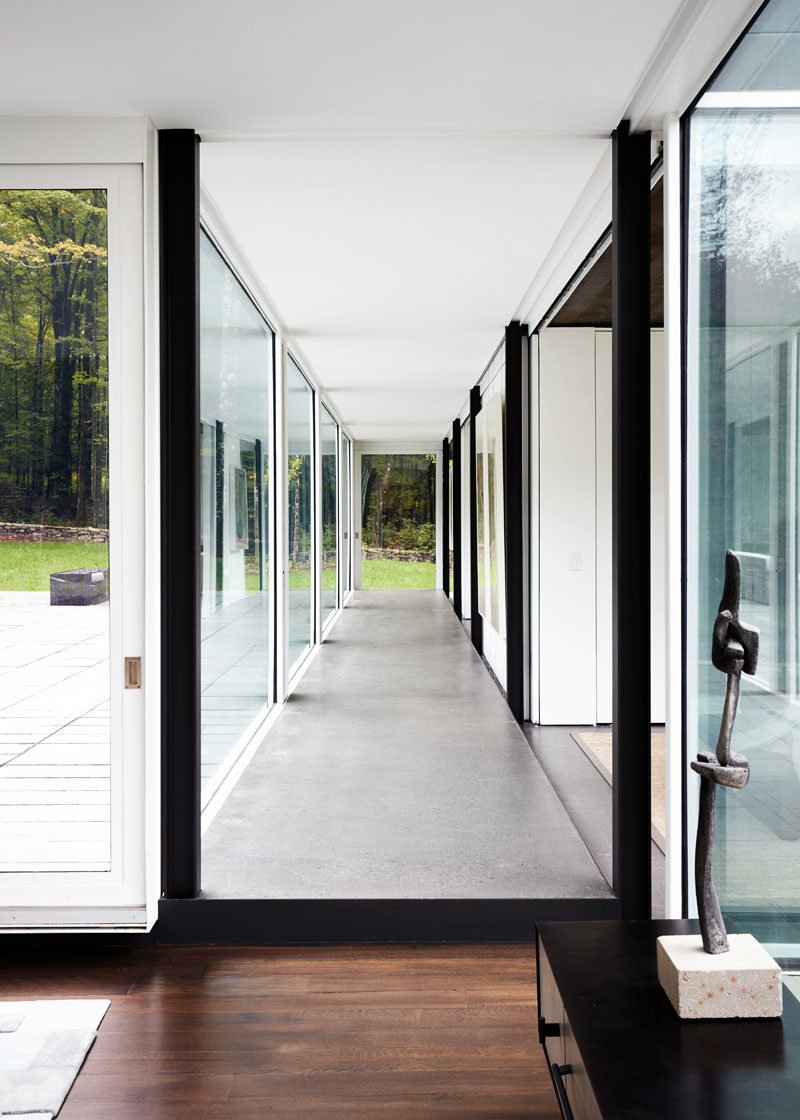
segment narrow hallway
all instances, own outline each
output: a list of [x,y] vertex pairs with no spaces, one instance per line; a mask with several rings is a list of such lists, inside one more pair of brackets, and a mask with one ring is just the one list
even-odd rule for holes
[[611,892],[442,592],[358,591],[203,839],[203,896],[214,898],[610,898]]

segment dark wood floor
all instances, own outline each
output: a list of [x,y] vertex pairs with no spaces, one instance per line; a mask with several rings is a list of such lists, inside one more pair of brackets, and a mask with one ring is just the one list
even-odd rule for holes
[[318,1120],[376,1117],[380,1120],[557,1120],[559,1114],[536,1036],[535,963],[533,946],[353,947],[333,948],[238,948],[105,950],[81,953],[43,950],[40,957],[5,954],[0,967],[0,999],[111,998],[111,1005],[95,1042],[59,1116],[59,1120],[182,1120],[280,1118]]

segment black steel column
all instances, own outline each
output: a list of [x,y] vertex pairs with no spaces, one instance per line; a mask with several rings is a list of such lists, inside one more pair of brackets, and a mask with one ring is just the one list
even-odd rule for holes
[[613,886],[619,898],[623,919],[645,919],[651,916],[651,812],[650,767],[651,704],[650,657],[650,183],[651,142],[649,133],[630,134],[628,121],[623,121],[613,135],[613,204],[612,229],[613,323],[612,400],[613,510]]
[[192,130],[176,129],[159,131],[160,342],[162,431],[161,475],[162,587],[162,793],[163,893],[170,898],[196,898],[200,887],[200,599],[201,561],[199,540],[200,483],[199,331],[199,139]]
[[443,439],[442,456],[442,584],[444,595],[449,597],[450,587],[450,561],[449,538],[450,531],[449,520],[449,462],[450,454],[449,441],[446,437]]
[[483,620],[478,608],[478,574],[477,551],[478,532],[477,521],[477,467],[476,456],[477,434],[477,417],[481,409],[481,395],[479,386],[474,386],[470,392],[470,415],[469,468],[470,490],[469,498],[470,520],[470,568],[471,636],[474,647],[482,656],[483,650]]
[[524,506],[527,489],[525,485],[525,429],[527,422],[526,395],[528,339],[527,328],[514,320],[507,327],[505,333],[505,418],[504,483],[506,605],[506,693],[509,706],[517,721],[522,723],[525,715],[525,616],[527,608],[527,550],[525,543],[526,510]]
[[453,607],[457,617],[461,620],[462,610],[462,577],[461,504],[462,483],[461,478],[461,425],[458,417],[453,421],[452,434],[452,457],[453,465],[452,488],[452,522],[453,544],[453,571],[452,575],[453,591]]

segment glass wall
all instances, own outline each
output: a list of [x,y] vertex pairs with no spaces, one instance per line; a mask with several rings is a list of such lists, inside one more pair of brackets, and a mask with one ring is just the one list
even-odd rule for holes
[[[798,586],[800,579],[800,391],[800,110],[769,106],[771,91],[800,91],[797,4],[773,3],[763,13],[712,87],[715,98],[700,102],[690,121],[687,377],[688,441],[687,538],[687,683],[689,756],[715,748],[725,692],[725,677],[710,665],[711,633],[723,586],[725,549],[736,551],[742,569],[741,619],[761,629],[761,648],[756,676],[744,678],[733,747],[749,758],[752,776],[745,790],[719,789],[715,880],[729,928],[750,930],[782,957],[800,955],[800,708],[800,630],[798,626]],[[759,108],[725,107],[725,93],[760,91]]]
[[337,506],[338,426],[326,407],[321,406],[321,485],[322,519],[321,529],[322,543],[322,626],[334,614],[338,604],[337,589],[338,527]]
[[314,598],[312,571],[312,540],[313,476],[312,465],[314,393],[293,358],[287,355],[288,503],[288,574],[289,656],[290,674],[310,648],[314,640]]
[[352,473],[351,456],[351,442],[346,436],[342,435],[341,475],[342,549],[340,564],[340,584],[342,592],[342,600],[352,588],[351,507]]
[[270,593],[270,525],[269,478],[273,397],[273,334],[231,270],[207,236],[201,236],[201,480],[202,624],[201,634],[202,778],[206,800],[244,747],[272,701],[273,634]]

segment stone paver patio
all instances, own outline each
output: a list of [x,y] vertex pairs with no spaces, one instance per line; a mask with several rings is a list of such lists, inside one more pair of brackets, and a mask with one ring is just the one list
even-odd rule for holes
[[110,703],[108,641],[109,620],[108,603],[87,607],[50,607],[48,592],[4,592],[0,594],[0,871],[104,871],[110,868]]

